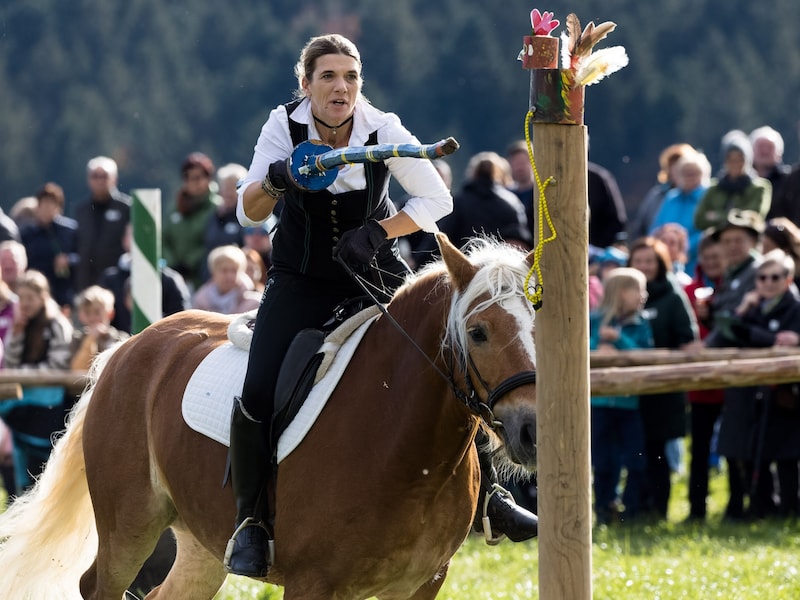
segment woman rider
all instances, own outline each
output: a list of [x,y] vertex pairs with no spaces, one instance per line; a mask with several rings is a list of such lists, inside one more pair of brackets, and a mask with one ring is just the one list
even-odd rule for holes
[[[394,114],[378,111],[362,96],[361,57],[352,41],[335,34],[311,38],[301,52],[295,71],[299,84],[296,101],[274,108],[261,131],[247,177],[240,183],[237,216],[244,227],[264,223],[282,200],[279,226],[273,241],[272,264],[254,327],[248,367],[241,397],[236,399],[230,435],[231,478],[237,507],[236,529],[227,548],[225,566],[230,573],[256,577],[265,576],[270,564],[267,554],[269,534],[263,521],[262,491],[274,471],[276,445],[270,427],[276,381],[283,356],[295,335],[304,328],[320,328],[343,300],[363,295],[348,273],[333,259],[334,254],[356,270],[363,270],[371,262],[387,300],[410,270],[399,254],[396,239],[419,230],[437,232],[436,221],[452,210],[452,196],[428,160],[394,157],[382,162],[346,165],[326,190],[310,193],[297,188],[290,174],[287,160],[297,144],[315,138],[334,148],[390,143],[419,143]],[[496,518],[492,527],[514,539],[526,539],[536,534],[536,517],[496,493],[490,501],[489,516]],[[411,198],[398,213],[388,197],[389,175],[394,176]]]

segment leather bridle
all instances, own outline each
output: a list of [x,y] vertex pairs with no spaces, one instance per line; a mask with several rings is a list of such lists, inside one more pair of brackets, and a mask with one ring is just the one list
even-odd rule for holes
[[[466,360],[456,360],[455,352],[451,352],[447,361],[448,372],[443,371],[435,363],[388,311],[385,305],[379,301],[366,284],[362,277],[357,274],[340,258],[336,257],[338,261],[370,299],[374,302],[381,312],[424,358],[430,365],[448,384],[456,398],[460,401],[473,413],[485,422],[488,427],[495,429],[502,426],[502,422],[496,420],[494,416],[494,409],[499,400],[506,394],[521,386],[536,383],[536,370],[523,371],[507,378],[492,389],[481,375],[470,354],[467,352]],[[454,362],[466,365],[463,374],[463,378],[466,389],[460,388],[455,377],[456,368]],[[480,385],[486,393],[486,401],[481,400],[469,371],[472,372]]]

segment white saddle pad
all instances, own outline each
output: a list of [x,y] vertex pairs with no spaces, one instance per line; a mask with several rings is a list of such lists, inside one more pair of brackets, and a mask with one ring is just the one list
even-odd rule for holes
[[[231,342],[226,342],[207,355],[197,368],[186,386],[182,403],[183,418],[190,428],[226,446],[230,443],[230,426],[234,397],[241,395],[248,361],[248,351]],[[315,385],[295,418],[281,435],[278,445],[278,461],[282,460],[297,447],[312,426],[339,380],[364,334],[375,319],[378,311],[377,307],[373,310],[363,311],[346,322],[327,337],[322,349],[326,357],[318,373]],[[358,319],[358,327],[352,328],[354,319]],[[245,345],[238,339],[237,344],[249,346],[249,339]],[[346,339],[342,339],[342,333],[348,333]]]

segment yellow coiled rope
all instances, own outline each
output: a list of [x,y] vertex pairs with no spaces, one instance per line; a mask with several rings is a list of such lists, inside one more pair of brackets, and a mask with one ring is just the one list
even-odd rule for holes
[[[534,249],[534,261],[525,279],[524,286],[526,298],[531,302],[537,311],[541,308],[544,288],[540,265],[540,261],[544,245],[556,239],[557,235],[550,216],[545,194],[545,190],[554,178],[549,176],[542,184],[536,165],[533,153],[530,131],[530,121],[533,116],[533,111],[528,111],[525,120],[525,136],[529,158],[532,166],[538,192],[537,211],[537,220],[538,232],[536,245]],[[549,237],[544,238],[544,227],[545,221],[551,233]],[[532,287],[531,279],[534,274],[536,283]]]

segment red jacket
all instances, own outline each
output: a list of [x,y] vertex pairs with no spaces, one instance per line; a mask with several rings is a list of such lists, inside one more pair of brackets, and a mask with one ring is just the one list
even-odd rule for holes
[[[703,274],[700,264],[696,266],[694,279],[684,289],[689,299],[693,309],[695,309],[696,303],[695,291],[701,287],[716,287],[721,281],[711,281]],[[693,403],[707,403],[720,404],[724,401],[723,389],[713,389],[711,390],[694,390],[688,392],[688,400]],[[700,338],[703,339],[708,335],[710,331],[706,325],[698,318],[698,323]]]

